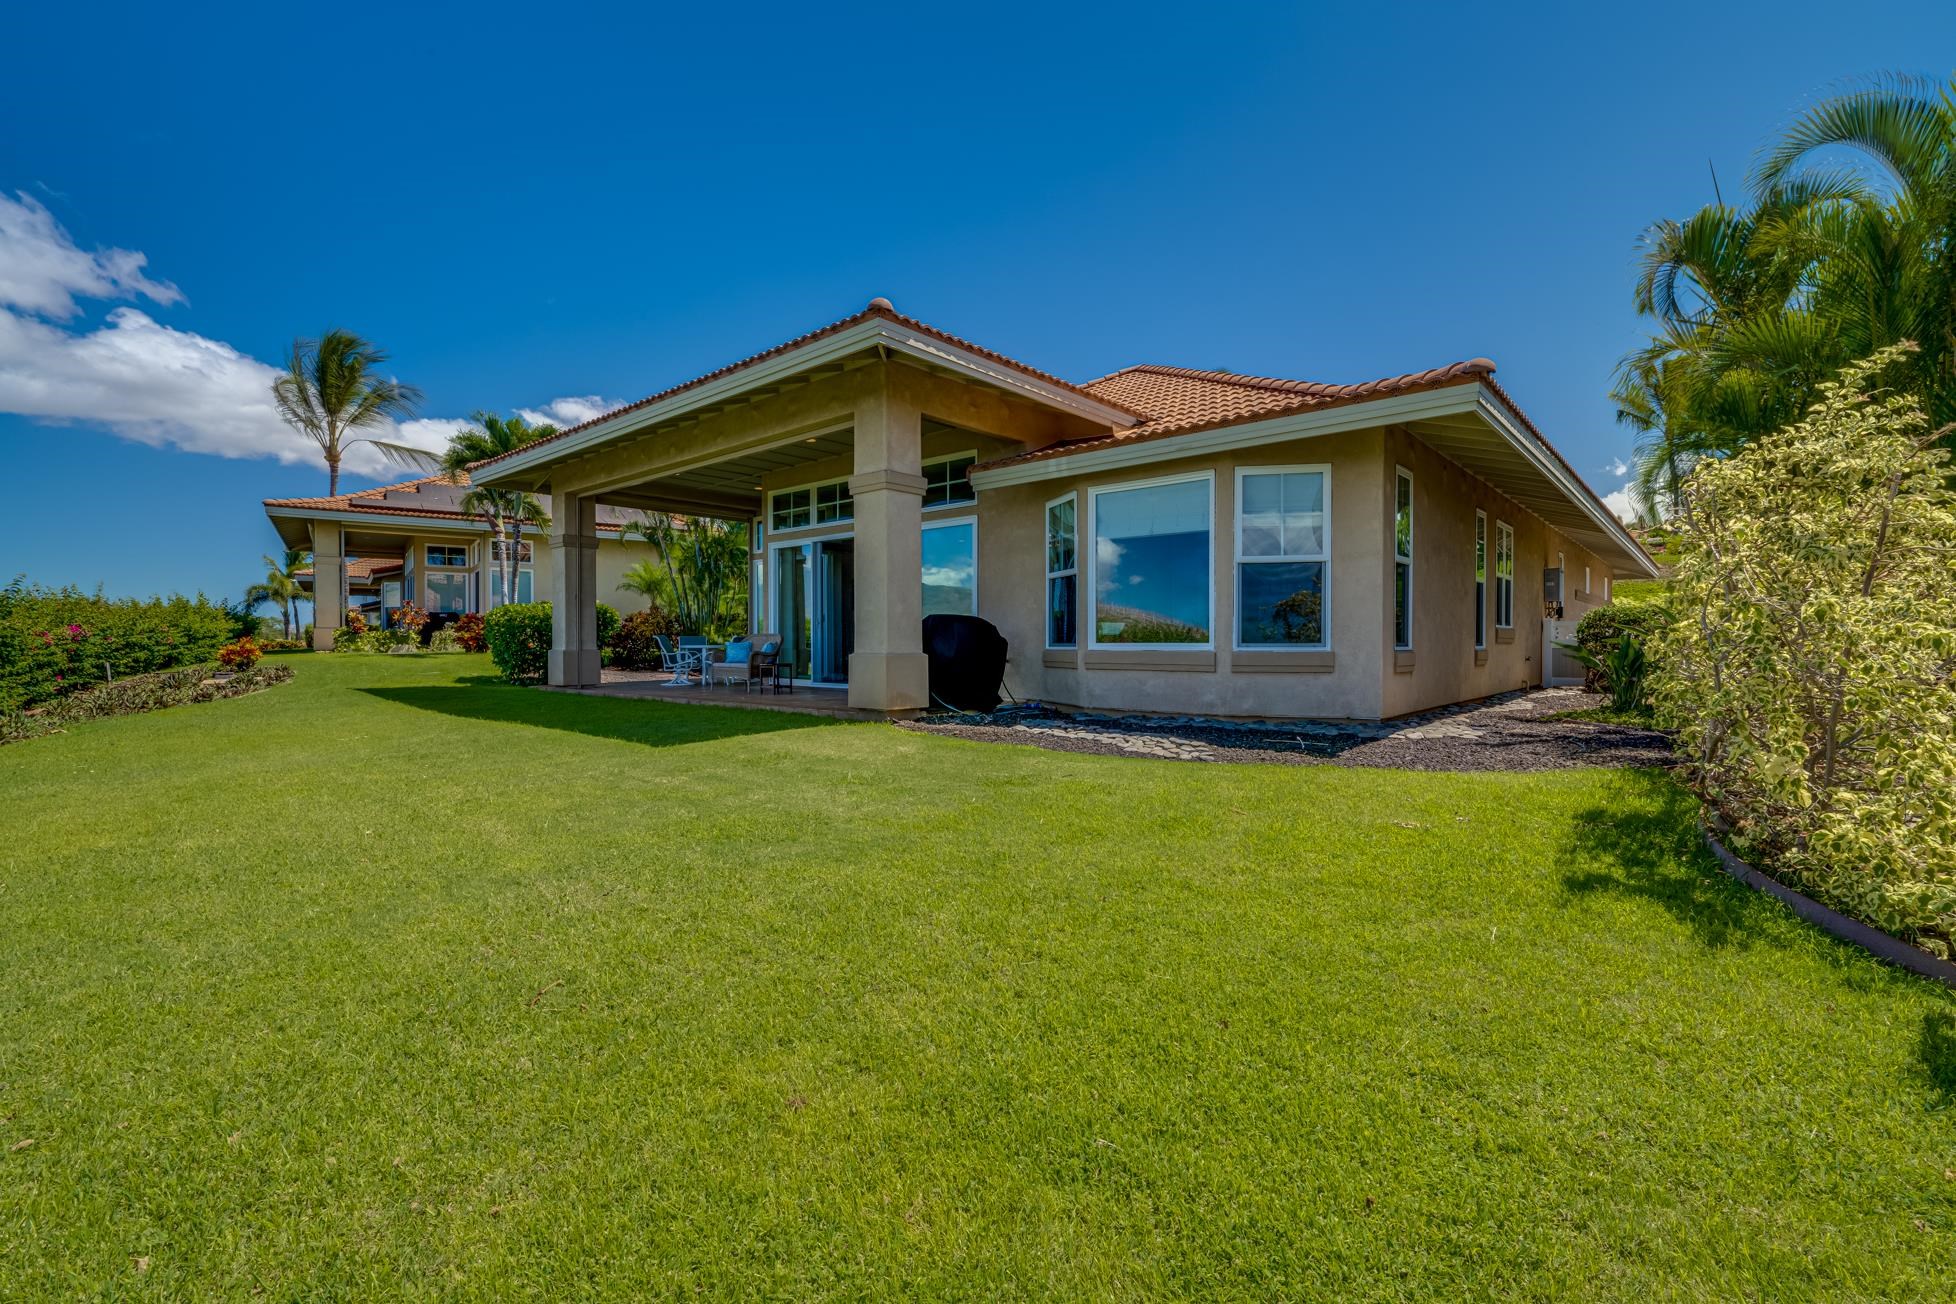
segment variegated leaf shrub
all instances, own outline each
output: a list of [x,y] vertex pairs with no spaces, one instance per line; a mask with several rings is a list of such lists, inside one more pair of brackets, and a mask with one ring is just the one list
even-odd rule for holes
[[1670,594],[1673,622],[1661,637],[1653,689],[1659,716],[1677,731],[1687,774],[1742,856],[1821,900],[1947,957],[1956,938],[1956,501],[1951,466],[1916,398],[1875,388],[1909,346],[1897,346],[1844,370],[1800,423],[1693,471],[1683,494],[1684,529]]

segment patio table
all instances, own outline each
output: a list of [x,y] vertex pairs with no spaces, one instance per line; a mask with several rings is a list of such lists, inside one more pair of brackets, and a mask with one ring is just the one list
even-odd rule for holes
[[701,645],[677,648],[672,677],[666,682],[671,686],[710,686],[713,655],[716,651],[724,652],[725,643],[710,643]]

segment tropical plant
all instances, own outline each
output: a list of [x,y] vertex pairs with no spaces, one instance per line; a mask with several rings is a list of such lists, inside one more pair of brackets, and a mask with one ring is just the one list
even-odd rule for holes
[[[1921,346],[1896,366],[1896,383],[1919,394],[1936,423],[1956,416],[1956,87],[1892,76],[1820,102],[1796,119],[1762,157],[1749,208],[1715,203],[1682,221],[1660,221],[1647,230],[1634,304],[1655,325],[1650,341],[1622,360],[1613,393],[1620,421],[1638,433],[1636,495],[1651,513],[1681,509],[1681,480],[1700,460],[1727,456],[1800,418],[1826,380],[1852,361],[1907,339]],[[1831,164],[1842,148],[1858,152],[1874,171]]]
[[1684,772],[1745,855],[1838,908],[1946,955],[1956,934],[1956,491],[1950,484],[1950,457],[1914,395],[1866,392],[1877,375],[1903,369],[1913,349],[1899,345],[1843,370],[1801,424],[1754,442],[1737,456],[1698,465],[1682,486],[1692,525],[1684,532],[1668,598],[1676,618],[1658,642],[1653,692],[1660,719],[1678,729]]
[[1577,643],[1558,643],[1557,646],[1594,673],[1600,684],[1611,696],[1611,711],[1622,714],[1639,712],[1647,708],[1648,659],[1642,647],[1632,635],[1626,632],[1606,653],[1599,655]]
[[625,669],[638,670],[656,670],[662,667],[662,654],[658,644],[659,637],[674,638],[682,632],[681,624],[668,612],[657,605],[625,616],[619,628],[607,644],[613,664]]
[[290,640],[298,623],[297,608],[305,594],[298,575],[311,565],[311,554],[306,549],[286,549],[281,560],[265,554],[262,559],[269,568],[265,582],[250,586],[245,593],[245,601],[253,607],[269,603],[277,606],[281,614],[281,631],[283,638]]
[[683,629],[717,638],[746,628],[748,541],[746,524],[701,517],[678,517],[664,513],[649,513],[626,527],[653,546],[657,570],[652,561],[642,561],[629,570],[620,587],[640,592],[658,606],[670,611]]
[[[522,537],[525,524],[543,530],[551,523],[547,512],[532,495],[516,490],[494,489],[471,485],[460,504],[463,511],[482,514],[490,521],[501,578],[504,603],[517,600]],[[470,465],[509,452],[558,433],[557,427],[548,423],[532,425],[520,415],[507,418],[479,411],[472,418],[476,425],[455,432],[441,460],[442,471],[459,483],[467,482]]]
[[292,346],[285,371],[273,382],[274,400],[283,419],[318,445],[329,471],[329,496],[337,495],[340,466],[347,451],[358,444],[369,444],[389,462],[430,471],[439,466],[439,458],[423,449],[370,437],[349,438],[354,431],[385,426],[412,414],[420,398],[419,390],[378,374],[389,358],[384,351],[352,333],[334,328],[315,340],[296,340]]
[[217,655],[218,662],[223,668],[234,671],[248,669],[257,664],[262,655],[262,649],[254,638],[244,637],[227,644],[219,649]]
[[469,612],[459,616],[451,627],[461,650],[472,653],[481,653],[485,648],[483,616],[477,612]]

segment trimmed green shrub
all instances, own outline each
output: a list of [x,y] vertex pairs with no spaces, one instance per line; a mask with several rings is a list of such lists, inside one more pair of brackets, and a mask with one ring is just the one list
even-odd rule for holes
[[[1591,690],[1615,694],[1616,687],[1608,668],[1613,658],[1624,658],[1626,667],[1632,664],[1640,665],[1647,673],[1651,653],[1657,640],[1669,626],[1669,609],[1661,604],[1621,604],[1613,602],[1587,612],[1578,623],[1576,634],[1577,657],[1586,666],[1585,687]],[[1620,651],[1624,638],[1630,639],[1638,655],[1633,661]],[[1640,706],[1643,695],[1640,686],[1635,695]]]
[[[546,677],[552,637],[552,606],[548,601],[497,606],[484,619],[485,641],[493,662],[506,680],[513,683],[539,683]],[[621,621],[616,610],[600,602],[596,610],[597,636],[601,648],[617,634]]]
[[202,596],[113,600],[70,587],[56,590],[31,585],[19,576],[0,591],[0,710],[20,710],[102,682],[213,659],[219,647],[237,636],[236,613]]
[[656,641],[657,636],[676,637],[681,631],[677,617],[656,605],[647,610],[636,612],[626,616],[608,644],[612,663],[626,669],[637,670],[653,670],[661,668],[662,660]]
[[432,634],[427,650],[433,653],[462,653],[466,650],[456,629],[452,627],[445,627]]

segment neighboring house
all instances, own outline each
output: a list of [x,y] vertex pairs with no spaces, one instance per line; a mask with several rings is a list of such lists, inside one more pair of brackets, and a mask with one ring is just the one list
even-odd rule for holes
[[852,705],[902,712],[928,703],[920,620],[931,612],[974,612],[997,624],[1011,644],[1007,682],[1014,696],[1093,708],[1267,716],[1384,718],[1542,682],[1545,603],[1571,616],[1607,599],[1612,580],[1656,575],[1653,562],[1499,386],[1486,359],[1350,386],[1154,366],[1135,367],[1077,386],[898,314],[881,298],[845,320],[472,468],[479,482],[549,495],[555,627],[549,681],[572,687],[600,682],[594,602],[609,599],[603,525],[619,509],[657,509],[753,520],[753,625],[785,635],[791,659],[817,682],[846,685]]
[[[314,647],[329,648],[344,619],[337,597],[343,566],[349,604],[371,622],[386,623],[403,602],[412,601],[430,613],[480,612],[504,603],[502,567],[487,518],[460,510],[469,482],[432,476],[331,497],[264,500],[265,511],[287,547],[310,549],[315,563],[300,580],[315,603]],[[649,544],[621,530],[642,513],[608,507],[599,512],[592,535],[597,582],[603,587],[594,597],[625,613],[646,608],[642,595],[617,589],[624,570],[655,555]],[[551,600],[550,568],[537,565],[545,547],[544,531],[526,525],[520,545],[515,601]]]

